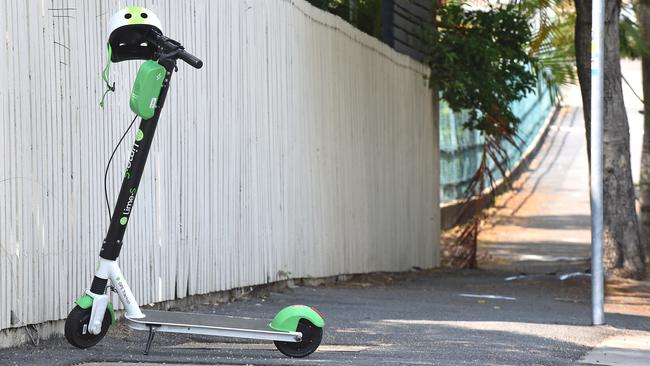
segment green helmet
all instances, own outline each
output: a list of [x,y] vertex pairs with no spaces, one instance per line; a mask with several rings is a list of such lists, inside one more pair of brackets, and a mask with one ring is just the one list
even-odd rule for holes
[[159,18],[151,11],[143,7],[126,7],[113,15],[109,21],[109,39],[108,43],[111,51],[111,61],[116,62],[139,59],[152,59],[156,50],[156,46],[150,45],[147,41],[147,36],[152,30],[162,34],[162,27]]
[[149,42],[151,32],[162,34],[162,27],[159,18],[151,11],[143,7],[127,7],[115,13],[110,19],[108,26],[109,35],[108,46],[108,61],[102,72],[102,78],[106,85],[106,89],[101,98],[100,105],[103,109],[105,99],[108,93],[115,90],[115,83],[110,84],[109,79],[111,62],[117,62],[129,60],[150,60],[156,58],[157,47]]

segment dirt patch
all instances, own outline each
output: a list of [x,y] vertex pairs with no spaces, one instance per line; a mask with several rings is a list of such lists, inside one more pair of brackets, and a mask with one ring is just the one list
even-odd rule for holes
[[608,278],[606,286],[606,302],[605,306],[606,312],[649,317],[650,315],[650,280],[639,281],[635,280],[619,278]]
[[327,282],[320,285],[326,287],[351,288],[385,287],[389,287],[399,283],[410,282],[420,277],[425,274],[440,273],[445,270],[439,269],[421,269],[415,266],[410,272],[378,272],[363,274],[346,275],[344,279],[332,282]]

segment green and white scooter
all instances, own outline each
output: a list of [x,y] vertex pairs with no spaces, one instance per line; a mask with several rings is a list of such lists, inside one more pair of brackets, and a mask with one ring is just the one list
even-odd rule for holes
[[110,63],[131,60],[146,60],[139,69],[130,98],[130,109],[141,119],[116,205],[112,212],[110,225],[102,246],[98,265],[90,289],[75,301],[76,305],[69,314],[65,323],[65,336],[72,345],[81,348],[93,347],[106,335],[110,325],[115,323],[115,312],[107,294],[107,289],[115,290],[126,311],[125,317],[132,328],[150,332],[144,353],[148,355],[155,332],[183,333],[275,341],[276,346],[283,354],[293,357],[304,357],[315,351],[321,342],[324,320],[314,308],[302,305],[294,305],[284,308],[270,321],[258,319],[175,312],[141,310],[116,260],[122,247],[124,234],[132,211],[136,194],[173,72],[179,59],[199,70],[203,64],[201,60],[187,52],[180,43],[163,35],[159,19],[153,12],[141,7],[127,7],[111,17],[109,25],[109,62],[103,76],[110,90],[115,88],[107,83]]

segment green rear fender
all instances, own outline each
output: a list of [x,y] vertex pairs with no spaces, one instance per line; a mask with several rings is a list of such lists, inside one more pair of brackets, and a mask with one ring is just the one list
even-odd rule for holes
[[[76,304],[83,309],[90,309],[92,308],[93,298],[86,294],[75,300]],[[109,302],[107,306],[107,310],[108,310],[111,316],[111,324],[114,325],[116,324],[116,320],[115,313],[112,303]]]
[[303,305],[292,305],[282,309],[281,311],[276,314],[270,325],[271,329],[282,331],[295,331],[297,330],[300,319],[305,319],[311,322],[315,327],[323,328],[325,323],[323,318],[318,311],[311,307]]

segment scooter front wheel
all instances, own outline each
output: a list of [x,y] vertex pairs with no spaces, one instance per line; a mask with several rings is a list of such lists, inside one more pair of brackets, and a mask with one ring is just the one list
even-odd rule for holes
[[299,342],[292,342],[274,341],[275,345],[278,350],[285,355],[290,357],[299,358],[306,357],[315,351],[320,345],[322,338],[323,329],[314,325],[309,321],[305,319],[301,319],[298,324],[297,331],[302,333],[302,340]]
[[76,347],[84,349],[94,346],[101,341],[106,334],[111,324],[111,316],[108,310],[105,313],[100,333],[96,335],[92,334],[87,330],[91,315],[91,308],[83,309],[76,305],[69,314],[65,322],[65,326],[64,330],[65,336],[69,343]]

